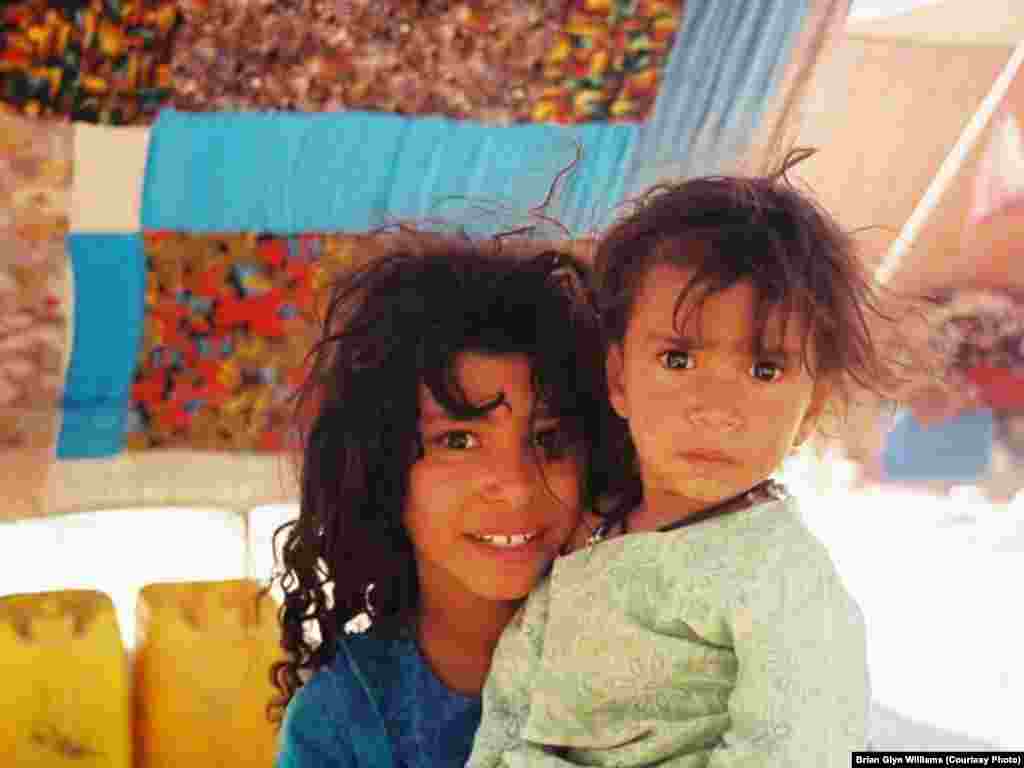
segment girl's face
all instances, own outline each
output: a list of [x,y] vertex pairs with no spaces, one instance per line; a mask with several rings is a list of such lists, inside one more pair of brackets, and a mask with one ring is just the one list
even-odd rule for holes
[[474,421],[459,421],[442,409],[425,386],[421,387],[421,430],[424,454],[411,468],[404,523],[415,551],[422,600],[465,607],[476,600],[507,601],[524,598],[565,542],[579,520],[578,493],[580,465],[575,453],[564,445],[557,420],[544,416],[541,403],[532,429],[529,415],[534,404],[529,361],[524,355],[494,356],[466,352],[456,358],[456,373],[463,389],[472,404],[484,404],[503,393],[505,402]]
[[[784,335],[780,316],[771,316],[766,329],[766,353],[757,355],[754,318],[756,291],[751,283],[740,283],[707,299],[700,310],[693,312],[681,334],[675,327],[674,305],[695,270],[660,263],[649,270],[640,287],[623,343],[612,347],[607,361],[611,402],[618,414],[627,420],[638,453],[645,497],[668,499],[684,514],[698,511],[746,490],[772,475],[792,449],[812,434],[829,389],[823,382],[817,386],[802,363],[800,323],[793,316]],[[680,318],[687,316],[692,295],[680,309]]]

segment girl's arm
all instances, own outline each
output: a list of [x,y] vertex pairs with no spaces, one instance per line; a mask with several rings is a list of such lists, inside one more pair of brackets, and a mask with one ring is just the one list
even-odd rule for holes
[[713,750],[708,768],[725,768],[735,766],[776,766],[788,768],[844,768],[850,764],[850,752],[866,749],[869,688],[864,622],[860,610],[844,588],[824,547],[805,531],[790,530],[791,537],[775,548],[756,577],[739,592],[732,612],[734,643],[738,664],[738,678],[729,702],[731,725],[720,746]]

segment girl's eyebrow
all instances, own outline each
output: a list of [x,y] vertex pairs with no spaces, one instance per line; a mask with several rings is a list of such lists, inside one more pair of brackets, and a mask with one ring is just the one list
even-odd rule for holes
[[[454,422],[469,423],[487,420],[490,418],[493,411],[489,411],[481,416],[473,418],[460,418],[441,407],[428,406],[421,411],[421,421],[423,426],[427,426],[437,422]],[[499,405],[507,408],[512,412],[512,406],[504,399]]]

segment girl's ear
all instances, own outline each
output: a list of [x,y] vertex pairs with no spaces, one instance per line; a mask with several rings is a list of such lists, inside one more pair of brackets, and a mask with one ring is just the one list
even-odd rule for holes
[[822,378],[815,383],[811,401],[802,420],[793,444],[794,449],[800,448],[814,433],[826,406],[833,392],[833,383],[829,380]]
[[625,392],[624,375],[624,352],[621,345],[613,342],[609,347],[606,359],[606,376],[610,403],[617,414],[623,419],[628,420]]

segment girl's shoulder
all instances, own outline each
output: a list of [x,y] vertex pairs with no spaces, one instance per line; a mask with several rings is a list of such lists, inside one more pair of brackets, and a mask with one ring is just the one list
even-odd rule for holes
[[[379,688],[401,647],[395,640],[368,632],[360,635],[349,634],[338,638],[334,655],[330,662],[315,672],[305,684],[298,689],[287,707],[281,735],[281,759],[290,754],[320,756],[331,765],[366,765],[367,751],[379,755],[389,766],[391,748],[379,715]],[[313,763],[297,761],[294,765],[303,766]]]

